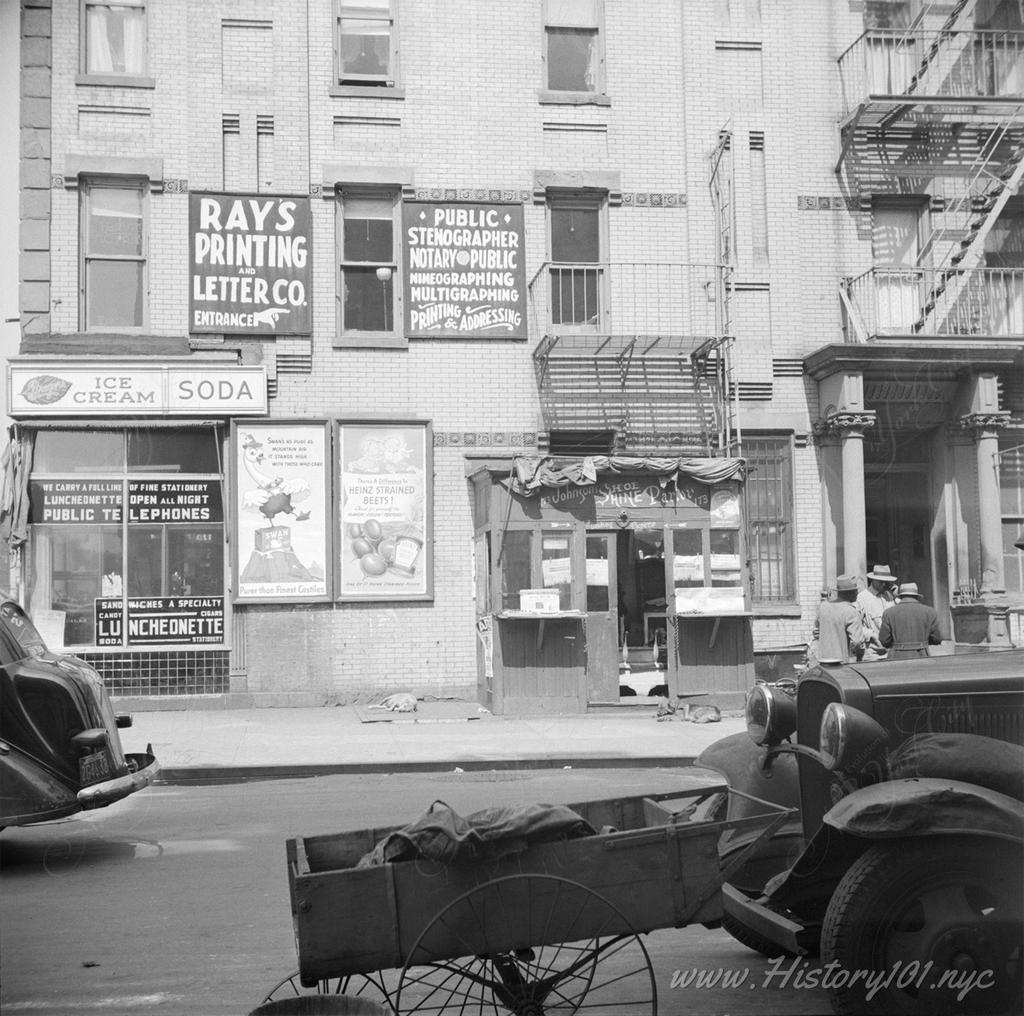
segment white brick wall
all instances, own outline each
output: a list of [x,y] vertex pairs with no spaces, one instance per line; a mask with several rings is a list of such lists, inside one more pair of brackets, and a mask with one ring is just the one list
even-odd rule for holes
[[[738,314],[738,377],[768,382],[773,358],[800,358],[825,343],[841,341],[837,281],[867,265],[871,251],[857,213],[797,210],[798,195],[836,195],[837,121],[841,112],[836,57],[860,32],[860,16],[846,0],[823,4],[780,0],[760,4],[764,24],[742,19],[729,26],[719,0],[605,0],[608,106],[541,105],[542,0],[508,0],[502,4],[401,0],[401,99],[331,97],[333,12],[330,0],[150,0],[150,90],[78,85],[78,3],[54,4],[53,166],[59,174],[69,154],[152,156],[163,160],[165,178],[187,180],[191,190],[220,189],[224,183],[222,116],[239,115],[238,160],[228,176],[256,188],[256,116],[274,118],[274,190],[306,195],[329,163],[410,166],[416,187],[531,191],[535,170],[616,171],[624,192],[686,194],[684,207],[623,206],[609,210],[609,253],[612,261],[711,262],[715,235],[708,185],[709,158],[723,126],[734,130],[738,245],[750,242],[749,132],[764,132],[769,264],[761,267],[741,258],[740,281],[769,283],[768,291],[749,294]],[[341,699],[376,689],[471,690],[477,680],[469,549],[472,527],[462,451],[444,447],[435,456],[435,604],[247,608],[247,659],[252,690],[287,690],[288,681]],[[334,207],[331,200],[313,198],[315,326],[312,375],[280,374],[271,413],[281,417],[394,416],[427,418],[438,431],[536,431],[539,409],[530,342],[413,340],[405,351],[335,349]],[[187,331],[187,194],[166,192],[150,196],[149,332],[182,335]],[[756,620],[755,644],[773,647],[806,640],[821,583],[822,525],[817,451],[812,446],[795,452],[795,504],[801,616]],[[53,331],[78,329],[78,196],[74,190],[53,188]],[[803,382],[776,378],[770,413],[816,415]],[[525,207],[528,278],[546,257],[544,208],[529,201]],[[760,63],[764,101],[745,101],[722,74]],[[715,50],[721,41],[761,42],[761,53]]]

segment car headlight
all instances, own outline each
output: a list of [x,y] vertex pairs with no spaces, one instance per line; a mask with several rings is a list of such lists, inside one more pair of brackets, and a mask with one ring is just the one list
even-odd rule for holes
[[756,744],[772,746],[779,744],[796,730],[796,704],[793,698],[782,689],[768,685],[756,685],[747,696],[745,707],[745,719],[748,734]]
[[819,734],[819,750],[823,764],[828,770],[857,771],[864,768],[884,750],[888,737],[885,729],[871,717],[859,710],[834,702],[828,705],[823,713]]

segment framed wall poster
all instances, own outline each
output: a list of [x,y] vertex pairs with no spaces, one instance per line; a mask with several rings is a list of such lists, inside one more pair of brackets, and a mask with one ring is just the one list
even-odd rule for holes
[[338,599],[354,601],[395,600],[428,600],[433,598],[432,573],[432,429],[428,423],[419,421],[338,421],[335,446],[338,457],[339,552],[336,557]]
[[237,421],[232,428],[233,515],[234,519],[233,585],[235,602],[299,602],[331,599],[333,525],[330,521],[329,426],[326,421]]

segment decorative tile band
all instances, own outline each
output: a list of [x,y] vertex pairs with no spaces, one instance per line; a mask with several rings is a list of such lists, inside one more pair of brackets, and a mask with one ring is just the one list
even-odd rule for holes
[[860,209],[860,202],[858,198],[848,198],[841,196],[797,196],[797,210],[847,210],[856,211]]
[[[417,188],[414,193],[415,200],[425,201],[466,201],[500,203],[518,203],[529,204],[533,202],[533,192],[529,190],[495,189]],[[621,204],[625,206],[642,207],[682,207],[687,205],[687,194],[678,192],[622,192]],[[189,194],[189,180],[176,178],[163,180],[164,193]],[[801,198],[797,202],[815,202],[815,204],[798,204],[800,208],[829,207],[816,202],[840,202],[846,200],[838,198]],[[52,174],[50,188],[59,190],[65,187],[64,175]],[[312,197],[323,197],[323,185],[318,182],[310,185],[309,192]]]
[[492,447],[535,448],[537,443],[537,432],[450,432],[434,431],[433,442],[435,447]]
[[[450,202],[465,201],[497,203],[534,203],[533,191],[516,189],[416,188],[413,194],[405,195],[420,201]],[[622,192],[621,205],[636,207],[683,207],[687,205],[687,194],[678,192]],[[323,184],[313,182],[310,186],[310,194],[314,197],[324,197]]]
[[626,206],[647,207],[681,207],[687,205],[687,193],[667,192],[622,192],[622,205]]

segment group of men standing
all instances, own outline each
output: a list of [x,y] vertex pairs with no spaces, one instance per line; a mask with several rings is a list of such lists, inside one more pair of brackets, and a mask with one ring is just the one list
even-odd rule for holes
[[836,580],[836,600],[823,600],[819,606],[812,656],[820,663],[843,663],[858,660],[865,662],[890,659],[903,659],[927,655],[927,646],[941,644],[937,611],[923,602],[916,583],[908,582],[897,586],[898,578],[885,565],[877,565],[867,575],[867,585],[862,590],[855,576],[841,575]]

